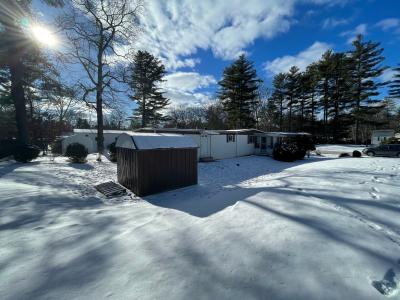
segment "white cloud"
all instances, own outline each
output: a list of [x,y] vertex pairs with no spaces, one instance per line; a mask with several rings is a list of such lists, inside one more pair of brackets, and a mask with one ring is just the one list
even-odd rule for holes
[[[142,19],[143,31],[138,41],[138,47],[149,51],[162,58],[168,70],[174,70],[184,67],[192,67],[198,63],[193,57],[200,50],[211,50],[216,57],[227,60],[236,58],[239,54],[245,52],[246,48],[259,38],[271,39],[277,35],[288,31],[292,23],[296,4],[306,0],[288,0],[283,5],[281,0],[247,0],[244,5],[243,0],[220,1],[206,0],[199,1],[195,0],[154,0],[147,2],[145,13]],[[307,0],[314,5],[335,4],[342,4],[347,1],[336,0],[332,1],[326,0]]]
[[188,92],[194,92],[195,90],[217,83],[214,77],[210,75],[201,75],[195,72],[177,72],[169,74],[165,77],[164,87],[168,89],[177,89]]
[[323,29],[331,29],[336,27],[339,26],[348,24],[350,21],[350,19],[346,19],[328,18],[327,19],[326,18],[322,24]]
[[341,35],[341,36],[349,38],[347,39],[347,43],[350,44],[356,39],[357,35],[361,34],[362,35],[366,35],[367,33],[367,24],[359,24],[355,29],[342,32]]
[[171,100],[172,104],[177,105],[187,104],[196,105],[205,103],[210,101],[211,95],[207,92],[201,91],[201,89],[206,88],[217,83],[216,79],[210,75],[202,75],[198,73],[194,72],[175,72],[165,76],[165,81],[162,85],[166,92],[166,96]]
[[388,19],[384,19],[375,24],[376,27],[378,27],[384,31],[388,31],[393,30],[396,32],[394,33],[400,33],[400,19],[398,18],[386,18]]
[[380,27],[383,30],[389,30],[400,26],[400,19],[396,18],[386,18],[388,19],[384,19],[377,23],[376,22],[376,26]]
[[271,61],[267,61],[264,65],[264,69],[271,74],[277,74],[281,72],[287,72],[292,66],[296,66],[302,71],[304,71],[308,65],[315,61],[319,60],[324,52],[331,48],[331,45],[326,43],[316,41],[308,48],[302,51],[295,55],[288,55],[281,57],[275,59]]
[[382,82],[387,82],[392,80],[394,75],[395,75],[396,72],[392,69],[388,68],[390,69],[387,69],[383,72],[381,76],[379,76],[379,81]]

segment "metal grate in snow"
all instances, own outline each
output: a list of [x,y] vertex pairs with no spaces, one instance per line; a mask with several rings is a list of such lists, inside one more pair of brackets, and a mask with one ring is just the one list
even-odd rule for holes
[[122,186],[117,183],[110,181],[108,182],[102,183],[95,186],[96,189],[107,197],[118,196],[120,196],[126,194],[126,189]]

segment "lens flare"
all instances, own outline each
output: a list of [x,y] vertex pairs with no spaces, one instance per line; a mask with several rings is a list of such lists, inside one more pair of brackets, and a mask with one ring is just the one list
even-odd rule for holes
[[42,26],[38,25],[34,25],[31,29],[33,36],[37,41],[46,46],[51,48],[55,48],[57,46],[58,42],[57,37],[46,28]]

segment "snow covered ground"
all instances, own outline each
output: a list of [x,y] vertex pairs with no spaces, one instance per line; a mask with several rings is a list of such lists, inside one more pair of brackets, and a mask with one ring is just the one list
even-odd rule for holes
[[98,164],[91,155],[89,164],[76,165],[59,158],[54,162],[44,158],[29,164],[0,163],[0,299],[276,299],[388,299],[400,299],[400,158],[336,158],[316,157],[293,163],[278,162],[266,157],[252,156],[199,164],[199,185],[139,199],[131,196],[106,200],[92,188],[95,183],[116,179],[116,165],[107,161]]

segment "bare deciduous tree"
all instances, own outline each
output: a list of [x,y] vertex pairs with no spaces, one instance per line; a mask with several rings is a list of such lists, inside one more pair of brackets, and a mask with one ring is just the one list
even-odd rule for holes
[[66,9],[65,15],[58,20],[65,31],[70,45],[69,56],[83,68],[86,76],[78,82],[82,92],[83,101],[95,103],[97,118],[97,148],[99,155],[98,159],[101,160],[101,155],[104,150],[103,125],[103,108],[108,99],[112,101],[114,93],[120,91],[118,85],[122,80],[119,71],[121,67],[117,60],[123,56],[120,50],[132,43],[139,31],[139,16],[143,8],[142,0],[71,0],[70,4]]

